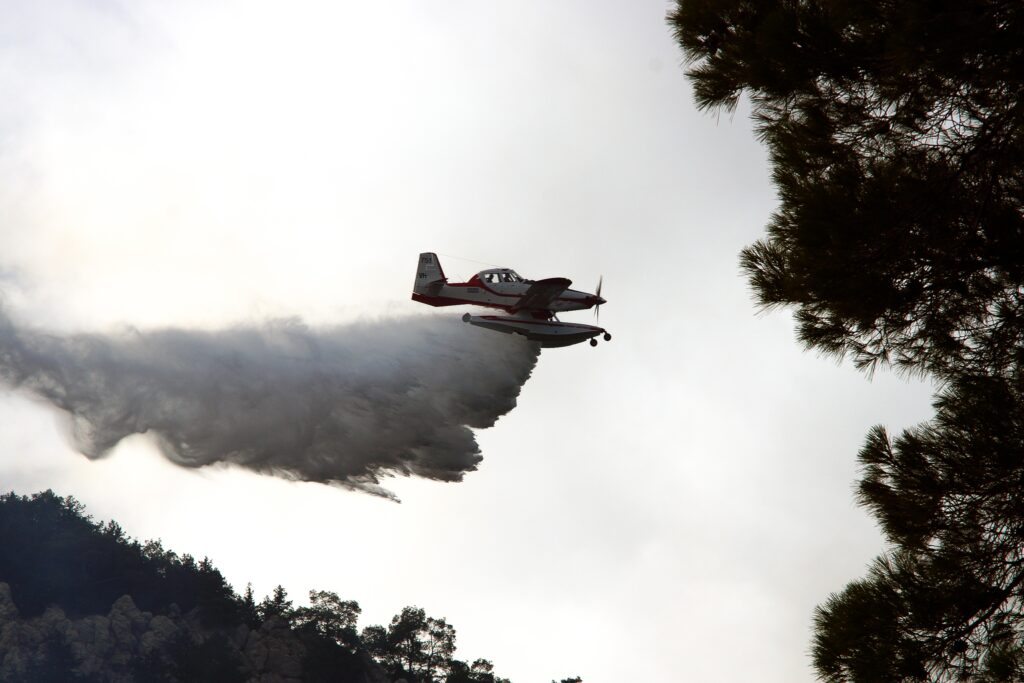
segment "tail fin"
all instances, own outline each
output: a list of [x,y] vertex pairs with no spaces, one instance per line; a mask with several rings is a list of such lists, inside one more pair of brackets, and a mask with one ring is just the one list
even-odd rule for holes
[[436,289],[447,281],[436,254],[429,252],[420,254],[414,288],[414,293],[425,294]]

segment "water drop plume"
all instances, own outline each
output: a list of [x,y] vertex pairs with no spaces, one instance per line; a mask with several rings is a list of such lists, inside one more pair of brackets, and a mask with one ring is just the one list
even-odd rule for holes
[[224,462],[287,478],[336,484],[393,498],[380,484],[381,475],[413,475],[441,481],[460,481],[466,472],[475,470],[482,457],[472,429],[488,427],[512,409],[539,356],[538,345],[511,335],[500,335],[467,326],[453,316],[419,316],[373,320],[317,329],[292,319],[212,331],[183,329],[127,330],[119,333],[58,335],[18,325],[0,307],[0,376],[7,384],[49,402],[68,414],[74,447],[90,458],[100,458],[129,434],[150,433],[163,454],[175,464],[192,468]]

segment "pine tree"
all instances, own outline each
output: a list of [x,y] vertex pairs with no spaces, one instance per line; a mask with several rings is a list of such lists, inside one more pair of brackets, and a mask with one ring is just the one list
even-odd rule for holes
[[310,606],[297,608],[294,613],[297,624],[311,629],[320,636],[329,639],[351,651],[359,647],[359,639],[357,633],[357,624],[361,609],[356,601],[343,601],[335,592],[310,590]]
[[973,677],[978,680],[1019,680],[1024,674],[1024,393],[1024,384],[995,377],[964,377],[953,382],[938,398],[936,418],[891,440],[883,428],[875,428],[859,456],[864,471],[858,497],[880,522],[894,550],[877,559],[866,579],[853,583],[817,610],[814,655],[816,669],[829,681],[936,680]]
[[294,614],[292,607],[292,601],[287,598],[287,592],[282,585],[278,585],[274,590],[272,596],[265,597],[258,607],[258,611],[262,622],[274,617],[280,618],[290,622]]
[[851,358],[865,369],[882,362],[917,371],[946,373],[1002,371],[1021,362],[1024,310],[1024,61],[1024,4],[1010,0],[870,2],[862,0],[796,2],[792,0],[681,0],[669,20],[692,68],[688,71],[700,107],[732,109],[744,93],[750,98],[758,132],[768,147],[781,205],[769,223],[767,237],[743,251],[742,262],[762,306],[795,305],[800,339],[810,347]]
[[864,0],[680,0],[669,19],[688,60],[699,107],[734,109],[743,94],[749,98],[759,134],[768,147],[780,203],[763,239],[744,250],[741,259],[761,306],[795,306],[799,337],[809,347],[842,357],[869,371],[880,363],[933,376],[939,383],[935,419],[892,440],[881,426],[872,430],[862,451],[859,501],[879,520],[890,544],[865,577],[830,597],[816,612],[813,657],[819,676],[826,681],[1022,680],[1024,672],[1024,248],[1024,4],[1007,0],[868,2]]

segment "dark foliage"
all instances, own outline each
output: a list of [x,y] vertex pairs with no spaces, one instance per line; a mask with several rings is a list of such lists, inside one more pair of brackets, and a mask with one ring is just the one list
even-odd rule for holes
[[681,0],[669,19],[691,65],[689,72],[700,107],[734,107],[743,92],[750,96],[759,133],[769,148],[781,205],[768,227],[768,237],[743,251],[742,261],[761,305],[795,305],[800,337],[810,347],[851,358],[862,368],[884,361],[908,369],[943,373],[1001,371],[1021,362],[1024,307],[1024,55],[1024,5],[1017,0],[896,2],[764,0]]
[[935,419],[892,440],[880,426],[872,430],[861,453],[860,501],[879,520],[891,546],[868,573],[818,608],[813,655],[819,677],[829,681],[1024,681],[1024,130],[1024,3],[1009,0],[868,2],[861,0],[680,0],[669,20],[691,66],[689,72],[700,107],[732,109],[744,92],[750,99],[759,134],[768,147],[781,204],[762,240],[744,250],[741,261],[762,306],[794,305],[800,338],[808,347],[852,359],[860,369],[887,363],[940,380]]
[[298,608],[290,612],[289,616],[305,646],[307,653],[303,663],[303,669],[309,681],[334,681],[349,675],[354,676],[363,669],[359,654],[364,650],[357,632],[357,622],[361,609],[357,602],[341,600],[336,593],[325,591],[310,591],[310,606]]
[[366,668],[365,659],[346,649],[338,646],[330,640],[314,636],[305,631],[300,631],[300,637],[306,649],[306,654],[302,662],[303,678],[306,683],[336,683],[340,681],[363,681]]
[[924,680],[965,677],[980,680],[1020,680],[1024,675],[1024,436],[1024,397],[1021,382],[995,377],[966,377],[958,379],[939,395],[936,418],[891,440],[882,428],[874,429],[859,457],[864,470],[858,497],[880,522],[895,551],[877,561],[866,579],[853,583],[818,609],[814,655],[816,667],[827,681]]
[[361,609],[357,602],[341,600],[337,594],[331,591],[310,591],[310,606],[298,608],[292,613],[294,622],[303,630],[308,630],[319,637],[333,642],[353,652],[361,646],[357,631],[357,624]]
[[242,668],[242,662],[230,647],[226,638],[217,632],[199,644],[182,632],[164,653],[157,652],[133,662],[131,673],[134,680],[158,683],[244,683],[248,678]]
[[494,676],[492,663],[487,660],[479,659],[470,664],[457,660],[453,660],[450,667],[450,671],[443,683],[509,683],[508,679]]
[[274,589],[272,596],[265,597],[257,608],[257,614],[261,623],[271,618],[279,618],[291,623],[293,616],[292,600],[287,599],[287,593],[283,586],[279,585]]
[[[250,585],[243,596],[237,596],[208,559],[199,562],[163,549],[159,540],[141,544],[127,537],[116,523],[94,523],[77,500],[48,491],[30,496],[0,495],[0,582],[8,583],[22,617],[39,616],[48,606],[57,606],[71,617],[108,613],[115,600],[126,594],[142,609],[156,613],[195,611],[212,633],[199,641],[183,633],[167,647],[130,662],[128,670],[117,673],[141,681],[186,681],[227,683],[246,680],[238,653],[223,634],[243,624],[255,630],[271,619],[288,627],[306,651],[301,670],[304,681],[363,681],[375,658],[396,676],[417,683],[509,683],[493,674],[492,663],[481,659],[469,665],[454,658],[455,630],[442,618],[428,617],[421,608],[408,607],[393,619],[389,627],[371,626],[358,635],[359,604],[327,591],[310,591],[310,606],[296,608],[281,585],[257,605]],[[32,660],[16,682],[73,681],[88,683],[102,679],[80,675],[70,645],[60,633],[49,634],[41,655]]]
[[455,649],[455,631],[445,620],[428,617],[422,608],[407,607],[394,617],[387,629],[379,626],[372,626],[364,629],[362,639],[365,646],[385,667],[395,677],[407,677],[426,683],[441,681],[452,669],[453,654]]
[[18,599],[19,610],[26,617],[38,615],[49,605],[58,605],[70,616],[105,614],[116,599],[129,594],[141,609],[164,614],[173,603],[186,612],[198,607],[205,621],[213,626],[239,623],[238,599],[220,573],[207,560],[197,563],[188,555],[180,557],[152,541],[144,545],[127,538],[115,522],[102,525],[93,522],[73,497],[62,498],[48,491],[27,497],[11,493],[0,496],[0,547],[19,550],[0,553],[0,580],[7,582]]
[[105,683],[104,679],[97,675],[82,674],[75,669],[76,663],[70,646],[61,634],[57,633],[48,634],[40,655],[29,662],[23,674],[4,679],[4,683]]
[[241,598],[239,608],[241,621],[246,624],[249,628],[253,629],[259,626],[261,622],[258,605],[256,605],[251,583],[246,585],[246,590]]

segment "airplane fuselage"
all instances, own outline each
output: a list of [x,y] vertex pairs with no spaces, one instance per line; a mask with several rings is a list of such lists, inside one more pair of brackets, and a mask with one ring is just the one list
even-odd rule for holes
[[[434,306],[473,305],[500,309],[512,312],[518,311],[517,305],[532,284],[530,281],[507,283],[484,283],[474,276],[469,282],[462,283],[434,285],[424,292],[413,292],[412,300]],[[552,313],[589,309],[602,301],[598,296],[567,288],[555,299],[548,304],[546,309]]]

